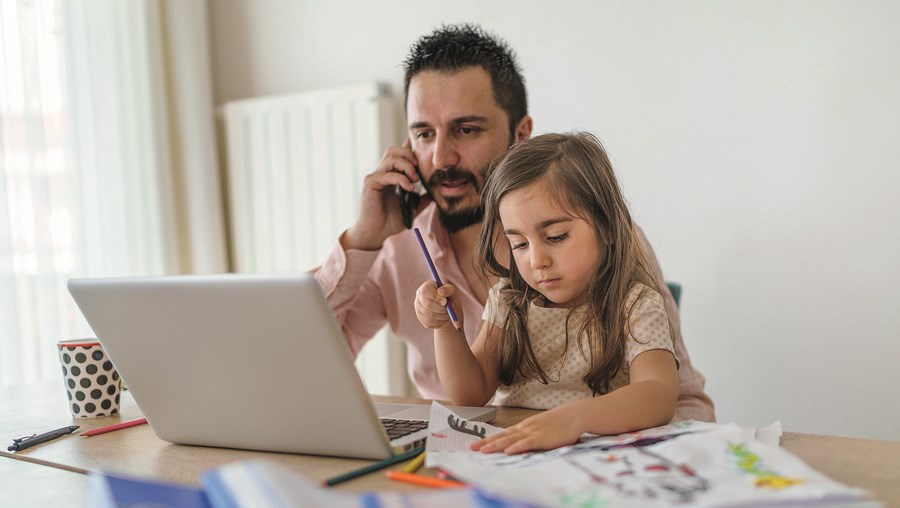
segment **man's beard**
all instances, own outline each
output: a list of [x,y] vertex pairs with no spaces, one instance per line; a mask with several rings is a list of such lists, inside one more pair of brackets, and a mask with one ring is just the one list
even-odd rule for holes
[[477,206],[451,212],[446,212],[438,206],[439,219],[444,228],[450,233],[454,233],[462,230],[472,225],[481,223],[483,219],[483,208],[479,205]]
[[[480,203],[472,207],[455,209],[457,204],[461,202],[463,198],[454,196],[443,198],[446,202],[446,209],[434,200],[437,205],[439,218],[442,225],[449,233],[455,233],[473,225],[481,223],[483,219],[483,210]],[[465,181],[471,184],[480,198],[480,187],[476,177],[472,172],[454,167],[443,170],[436,170],[428,182],[428,189],[437,188],[443,181]]]

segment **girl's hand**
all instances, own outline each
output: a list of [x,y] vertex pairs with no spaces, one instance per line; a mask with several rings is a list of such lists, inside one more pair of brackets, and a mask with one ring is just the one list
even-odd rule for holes
[[[436,329],[451,329],[456,331],[448,314],[446,306],[448,302],[456,302],[455,296],[456,287],[450,284],[444,284],[439,289],[434,281],[429,281],[422,284],[416,292],[415,309],[418,320],[427,328]],[[453,307],[461,326],[463,318],[461,305],[457,303]]]
[[575,420],[564,405],[528,418],[517,424],[506,429],[502,432],[477,441],[471,445],[471,449],[485,453],[502,452],[509,454],[516,454],[529,451],[548,450],[575,443],[582,434]]

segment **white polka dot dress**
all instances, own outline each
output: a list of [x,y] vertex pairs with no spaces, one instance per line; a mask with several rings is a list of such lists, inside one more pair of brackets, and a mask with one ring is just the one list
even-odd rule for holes
[[[528,312],[527,331],[537,360],[550,380],[546,386],[538,377],[527,379],[517,379],[509,386],[501,385],[492,401],[496,405],[550,409],[569,402],[592,397],[592,391],[582,378],[590,369],[587,346],[574,337],[570,337],[568,350],[566,346],[566,318],[570,310],[565,308],[546,308],[539,299],[531,302]],[[629,384],[629,366],[636,356],[648,350],[661,349],[674,353],[664,302],[660,294],[641,284],[635,284],[626,299],[626,309],[646,290],[631,312],[631,334],[626,326],[625,363],[610,383],[609,392]],[[491,289],[482,319],[502,327],[507,313],[507,308],[499,308],[499,291],[501,286],[509,284],[507,280],[503,280]],[[575,309],[576,314],[583,309]]]

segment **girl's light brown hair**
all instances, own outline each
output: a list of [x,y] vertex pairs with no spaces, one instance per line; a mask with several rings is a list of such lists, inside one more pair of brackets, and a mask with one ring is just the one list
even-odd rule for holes
[[[637,281],[659,292],[659,287],[648,266],[626,205],[607,155],[599,140],[589,133],[541,135],[516,145],[489,171],[482,196],[484,215],[483,227],[476,248],[476,261],[483,273],[508,278],[512,284],[500,292],[500,303],[509,309],[499,345],[501,384],[510,385],[519,376],[523,378],[538,377],[546,384],[549,378],[537,360],[528,337],[526,324],[529,304],[539,293],[528,286],[516,268],[508,240],[503,236],[498,206],[507,193],[536,184],[541,185],[560,208],[575,217],[582,218],[596,229],[599,248],[604,250],[603,259],[585,294],[578,302],[587,311],[578,313],[576,320],[570,311],[566,324],[566,339],[568,348],[570,324],[581,350],[592,366],[583,378],[594,394],[606,393],[610,382],[624,362],[626,330],[634,303],[626,310],[626,297]],[[497,249],[506,250],[509,267],[497,260]]]

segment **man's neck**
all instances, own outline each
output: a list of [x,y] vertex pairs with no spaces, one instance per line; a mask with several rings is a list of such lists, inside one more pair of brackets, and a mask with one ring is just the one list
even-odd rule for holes
[[459,231],[452,233],[448,232],[450,243],[458,261],[461,263],[465,261],[469,261],[474,260],[475,248],[481,228],[481,223],[469,226]]
[[486,301],[488,289],[496,282],[492,277],[487,282],[478,271],[475,261],[475,249],[481,230],[481,223],[467,227],[454,233],[448,233],[450,244],[459,265],[464,274],[473,294],[479,302],[483,305]]

